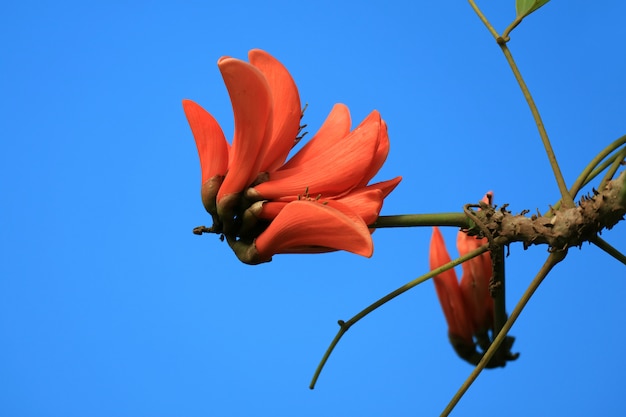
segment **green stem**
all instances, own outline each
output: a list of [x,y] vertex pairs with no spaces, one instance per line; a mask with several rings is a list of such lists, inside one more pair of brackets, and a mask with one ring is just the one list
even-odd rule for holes
[[489,31],[496,40],[501,37],[498,33],[493,27],[488,20],[483,14],[481,10],[478,7],[473,0],[468,0],[470,4],[474,11]]
[[512,70],[525,98],[533,116],[556,180],[560,192],[564,207],[569,208],[575,207],[573,199],[569,193],[560,169],[543,123],[538,110],[530,92],[506,44],[506,40],[500,36],[480,10],[473,0],[469,0],[470,5],[481,20],[496,40]]
[[323,356],[315,372],[310,384],[309,388],[313,390],[320,375],[328,359],[341,338],[351,326],[355,324],[370,313],[389,301],[418,285],[439,274],[481,254],[488,251],[488,245],[486,244],[458,258],[415,279],[383,297],[366,308],[347,321],[339,320],[340,329]]
[[626,265],[626,256],[607,242],[597,236],[593,237],[589,241],[612,256],[619,261]]
[[[572,186],[569,194],[575,197],[582,187],[594,178],[594,176],[590,175],[599,164],[613,151],[626,143],[626,134],[616,140],[604,149],[597,155],[593,158],[581,173]],[[617,156],[617,154],[610,158],[612,162]]]
[[469,228],[470,226],[467,216],[463,213],[437,213],[435,214],[417,214],[405,215],[379,216],[375,223],[371,224],[369,228],[413,227],[420,226],[454,226],[462,228]]
[[564,259],[567,253],[566,251],[552,252],[546,261],[524,293],[501,330],[495,338],[491,345],[475,368],[451,400],[440,416],[448,416],[459,401],[491,359],[503,341],[531,297],[544,279],[555,265]]
[[619,152],[617,154],[613,162],[605,174],[598,187],[598,191],[603,191],[606,185],[613,177],[626,156],[626,147]]
[[509,35],[511,31],[521,23],[524,17],[525,16],[517,16],[515,20],[505,29],[501,37],[502,41],[507,43],[510,39]]
[[510,51],[505,43],[498,43],[501,49],[512,70],[525,98],[533,116],[551,166],[561,195],[561,199],[565,208],[573,208],[575,205],[572,197],[569,193],[552,147],[539,112],[528,88],[516,64]]
[[[604,156],[615,149],[614,145],[618,146],[626,143],[626,135],[625,135],[605,149],[592,160],[579,176],[578,178],[570,190],[570,195],[575,196],[583,187],[589,183],[607,168],[613,164],[614,164],[617,158],[623,159],[622,153],[626,148],[617,152],[609,157],[600,164],[597,163],[602,160]],[[561,201],[558,201],[553,207],[553,212],[559,209],[561,205]],[[550,216],[549,212],[546,216]]]
[[610,157],[601,164],[596,167],[589,175],[587,179],[583,184],[584,187],[586,185],[590,182],[602,172],[606,169],[611,165],[612,165],[615,159],[618,155],[618,152]]

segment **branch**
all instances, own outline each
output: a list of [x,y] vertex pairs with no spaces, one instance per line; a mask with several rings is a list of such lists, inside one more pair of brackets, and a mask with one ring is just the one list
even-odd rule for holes
[[[553,209],[547,215],[541,216],[534,215],[529,218],[522,214],[513,215],[506,209],[506,205],[498,210],[492,207],[488,207],[476,213],[492,234],[497,245],[507,245],[513,242],[523,242],[525,249],[531,245],[544,244],[549,245],[551,251],[564,249],[575,246],[580,246],[585,242],[593,241],[598,234],[605,229],[611,229],[618,221],[623,220],[626,212],[626,170],[614,180],[609,181],[601,191],[595,191],[593,196],[583,196],[577,207]],[[470,234],[481,235],[479,230],[470,229]]]
[[339,320],[338,322],[340,329],[323,356],[316,370],[309,386],[310,389],[314,389],[319,376],[329,357],[341,338],[349,329],[353,325],[370,313],[376,309],[389,301],[414,287],[439,274],[481,254],[488,250],[488,245],[482,245],[482,246],[450,262],[423,275],[395,290],[372,304],[347,321]]
[[543,280],[554,266],[565,258],[567,251],[558,251],[550,254],[550,255],[521,298],[502,328],[481,360],[451,400],[440,416],[448,416],[453,409],[494,355],[506,337],[511,328],[530,299]]

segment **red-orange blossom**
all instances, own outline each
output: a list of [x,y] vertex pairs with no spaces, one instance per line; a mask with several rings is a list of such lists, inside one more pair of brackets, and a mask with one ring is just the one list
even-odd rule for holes
[[313,253],[334,250],[345,250],[368,257],[372,255],[373,245],[368,225],[376,221],[384,199],[400,182],[401,177],[371,185],[367,184],[383,165],[389,150],[387,127],[377,111],[373,111],[352,132],[349,110],[343,103],[335,105],[317,134],[287,162],[287,156],[298,140],[302,110],[297,88],[290,74],[282,64],[266,52],[257,49],[249,51],[249,62],[229,57],[219,58],[218,64],[231,99],[234,115],[234,133],[232,145],[228,143],[217,121],[196,103],[184,99],[183,107],[196,142],[201,166],[201,193],[204,206],[213,218],[213,231],[224,235],[241,261],[252,264],[269,261],[275,253]]
[[[480,358],[476,350],[474,337],[483,350],[489,347],[489,331],[493,331],[494,302],[489,291],[489,285],[492,274],[492,261],[488,252],[462,263],[463,274],[459,283],[454,269],[450,269],[433,277],[436,291],[448,325],[448,335],[451,343],[458,355],[469,361],[473,362]],[[434,226],[430,246],[429,258],[431,271],[451,261],[442,236],[438,228]],[[457,248],[461,257],[487,242],[486,238],[478,239],[459,230],[457,237]],[[488,192],[482,201],[491,204],[492,193]]]

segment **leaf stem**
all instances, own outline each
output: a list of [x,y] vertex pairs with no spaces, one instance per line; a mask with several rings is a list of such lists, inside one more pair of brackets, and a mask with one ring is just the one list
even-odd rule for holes
[[569,193],[557,161],[539,112],[527,86],[515,62],[511,53],[506,44],[506,40],[498,34],[488,20],[483,14],[473,0],[468,0],[472,8],[495,39],[502,51],[508,63],[511,68],[530,109],[537,127],[552,169],[561,195],[561,199],[565,208],[569,208],[576,207],[572,197]]
[[508,42],[510,39],[509,35],[511,31],[517,27],[522,21],[524,17],[525,16],[517,16],[516,18],[504,31],[501,38],[504,42]]
[[330,344],[317,367],[309,386],[310,389],[314,389],[317,381],[328,359],[341,338],[351,326],[355,324],[370,313],[389,301],[418,285],[439,274],[458,265],[487,251],[489,245],[485,244],[461,257],[445,264],[417,278],[388,294],[370,305],[347,321],[338,320],[340,328],[337,334]]
[[459,401],[491,359],[503,341],[531,297],[544,279],[555,265],[564,259],[567,253],[565,250],[551,253],[546,261],[522,296],[506,322],[483,357],[443,411],[441,416],[448,416]]

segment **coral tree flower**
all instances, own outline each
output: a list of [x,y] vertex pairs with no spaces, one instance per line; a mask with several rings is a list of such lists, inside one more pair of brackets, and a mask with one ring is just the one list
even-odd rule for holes
[[228,143],[217,121],[196,103],[184,99],[183,107],[196,142],[201,166],[201,195],[204,206],[213,218],[212,232],[222,233],[242,262],[253,264],[269,261],[276,253],[312,253],[336,250],[344,250],[370,257],[374,250],[368,225],[376,221],[384,199],[400,183],[401,177],[371,185],[367,185],[383,165],[389,150],[388,128],[376,110],[371,113],[352,131],[349,110],[344,104],[335,105],[317,134],[287,162],[287,156],[298,141],[302,112],[298,90],[290,74],[280,62],[264,51],[256,49],[249,52],[249,62],[229,57],[219,58],[218,64],[231,100],[234,116],[234,132],[232,145]]
[[[454,270],[450,269],[438,275],[433,278],[437,294],[447,322],[449,339],[458,355],[472,363],[476,363],[481,358],[476,349],[475,337],[482,350],[486,350],[490,344],[488,332],[493,329],[493,321],[494,303],[489,291],[489,284],[492,274],[492,262],[488,252],[462,263],[463,273],[460,284]],[[430,265],[431,271],[451,261],[441,233],[436,226],[433,230],[430,246]],[[457,237],[457,249],[462,256],[486,243],[486,238],[478,239],[459,230]],[[483,200],[490,205],[492,193],[490,191]]]
[[[489,284],[492,274],[492,262],[490,253],[486,252],[461,264],[463,272],[460,283],[461,291],[466,304],[469,310],[474,329],[474,332],[482,348],[488,345],[488,331],[492,329],[494,317],[494,304],[489,289]],[[479,239],[462,232],[457,233],[457,249],[461,257],[488,242],[487,238]],[[493,192],[488,192],[482,200],[486,204],[490,205],[493,196]]]
[[[452,268],[433,277],[436,291],[438,297],[448,325],[448,334],[450,342],[459,355],[464,358],[468,356],[471,357],[477,351],[473,339],[474,327],[471,318],[471,314],[462,292],[455,272]],[[430,245],[429,261],[431,271],[451,261],[450,257],[446,249],[444,240],[438,227],[434,227]]]

